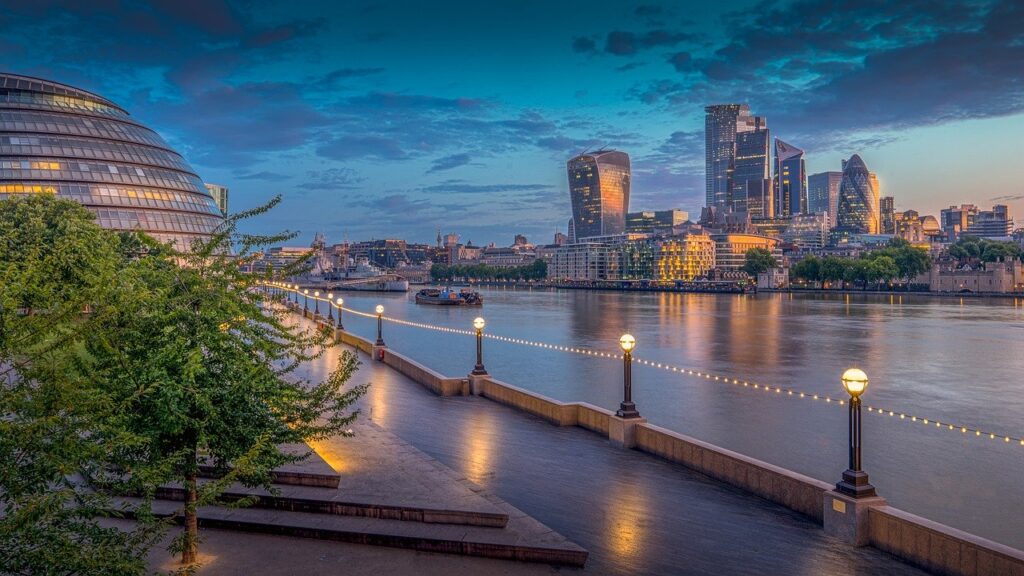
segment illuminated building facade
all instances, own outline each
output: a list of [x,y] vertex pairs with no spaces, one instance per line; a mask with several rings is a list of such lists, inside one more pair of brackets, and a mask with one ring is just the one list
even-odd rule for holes
[[573,280],[580,281],[615,280],[620,279],[620,270],[621,256],[620,247],[610,244],[598,242],[582,242],[558,247],[554,250],[548,263],[548,278],[555,280]]
[[826,213],[796,214],[790,219],[789,224],[782,236],[784,241],[795,245],[801,248],[818,249],[827,245],[829,236],[828,217]]
[[731,208],[732,198],[733,174],[735,167],[737,133],[753,130],[762,119],[756,119],[751,114],[747,104],[725,104],[705,107],[705,135],[706,207],[716,207],[723,211]]
[[729,233],[731,234],[716,234],[710,235],[715,244],[715,268],[722,270],[739,270],[745,263],[747,251],[753,248],[763,248],[769,250],[777,260],[781,261],[782,252],[779,246],[780,239],[753,234]]
[[833,232],[833,241],[840,243],[851,235],[860,234],[878,234],[880,229],[880,211],[877,185],[872,183],[872,178],[863,160],[856,154],[843,163],[843,177],[840,189],[836,226]]
[[623,234],[627,228],[625,222],[629,204],[630,182],[630,162],[627,153],[611,150],[603,150],[576,156],[568,161],[567,168],[574,224],[572,236],[576,242],[589,237]]
[[968,230],[971,225],[973,225],[979,211],[976,205],[964,204],[959,207],[951,206],[947,209],[940,210],[940,224],[947,241],[954,242],[959,239],[960,235]]
[[204,186],[211,195],[222,214],[226,216],[228,212],[228,200],[229,190],[227,187],[215,184],[208,183],[204,183]]
[[807,212],[807,182],[804,155],[804,151],[776,138],[775,143],[775,215],[782,217],[786,217]]
[[173,242],[178,249],[187,249],[193,240],[208,238],[223,220],[221,211],[193,169],[155,132],[131,118],[123,108],[95,94],[51,81],[4,73],[0,75],[0,198],[12,195],[48,193],[80,202],[96,215],[98,224],[109,229],[143,231],[160,241]]
[[753,130],[737,131],[736,138],[735,157],[730,196],[731,210],[740,212],[744,211],[749,212],[752,218],[770,218],[774,213],[774,203],[771,192],[771,168],[770,135],[764,117],[753,117]]
[[658,231],[670,230],[674,227],[683,224],[688,220],[689,216],[688,212],[677,209],[670,210],[631,212],[627,214],[626,225],[626,233],[651,233]]
[[696,278],[703,277],[715,266],[716,256],[716,243],[708,234],[687,234],[678,236],[659,239],[653,241],[654,249],[654,279],[662,281],[691,281]]
[[840,188],[842,181],[842,172],[832,171],[814,174],[808,176],[807,213],[828,213],[828,227],[833,228],[836,224]]

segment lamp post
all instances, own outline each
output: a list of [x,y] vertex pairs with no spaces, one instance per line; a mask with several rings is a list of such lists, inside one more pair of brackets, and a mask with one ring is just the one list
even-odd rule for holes
[[483,330],[485,326],[485,321],[482,317],[478,317],[473,320],[473,325],[476,330],[476,364],[471,373],[473,375],[487,375],[487,372],[483,364],[482,357],[482,348]]
[[620,337],[619,343],[623,353],[624,399],[620,405],[620,409],[616,413],[617,416],[625,419],[635,418],[639,418],[640,415],[631,399],[631,387],[632,389],[631,376],[632,351],[635,347],[635,338],[629,334],[625,334]]
[[849,404],[849,466],[842,476],[842,480],[836,484],[837,491],[855,498],[871,497],[876,495],[875,488],[869,483],[867,473],[861,469],[861,404],[860,395],[865,391],[868,384],[868,378],[862,370],[856,368],[852,368],[845,371],[842,376],[842,385],[851,397]]
[[384,307],[382,305],[378,304],[375,309],[377,316],[377,339],[375,345],[378,346],[385,346],[385,343],[382,337],[382,315],[384,311]]
[[328,314],[328,321],[333,324],[333,293],[328,293],[327,296],[328,299],[327,304],[329,313]]
[[340,296],[337,300],[338,314],[337,323],[337,327],[340,331],[344,328],[342,322],[342,312],[344,301]]
[[304,300],[304,304],[303,308],[304,316],[308,311],[308,296],[309,292],[308,288],[303,290]]
[[320,294],[319,290],[314,292],[315,310],[315,316],[319,316],[319,298]]

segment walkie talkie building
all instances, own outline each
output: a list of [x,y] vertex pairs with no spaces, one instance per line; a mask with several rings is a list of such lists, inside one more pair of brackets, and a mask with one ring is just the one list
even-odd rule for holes
[[143,231],[161,241],[173,241],[178,249],[187,249],[193,239],[207,238],[223,220],[221,212],[195,172],[156,132],[132,119],[124,109],[102,97],[70,86],[36,78],[0,73],[0,196],[48,193],[80,202],[96,214],[99,225],[110,229]]

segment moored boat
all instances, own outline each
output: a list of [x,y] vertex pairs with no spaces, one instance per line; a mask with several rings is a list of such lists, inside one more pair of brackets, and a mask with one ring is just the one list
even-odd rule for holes
[[481,306],[483,303],[483,299],[480,294],[472,290],[464,289],[457,291],[447,288],[440,289],[434,288],[427,288],[416,293],[414,301],[418,304],[453,306]]

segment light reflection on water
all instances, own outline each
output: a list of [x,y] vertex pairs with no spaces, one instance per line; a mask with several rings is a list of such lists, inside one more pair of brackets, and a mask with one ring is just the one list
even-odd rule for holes
[[[637,339],[636,357],[841,398],[840,373],[851,365],[864,369],[872,380],[864,400],[870,404],[1024,437],[1024,392],[1019,381],[1024,365],[1024,304],[1019,300],[938,299],[916,296],[762,294],[748,297],[692,294],[486,289],[484,309],[416,306],[410,294],[345,293],[346,306],[366,312],[382,301],[391,317],[470,330],[473,317],[484,315],[490,333],[614,352],[619,335],[630,331]],[[1024,549],[1024,448],[865,413],[864,465],[878,489],[894,506]],[[826,481],[837,480],[845,466],[846,407],[755,391],[636,365],[633,396],[641,413],[654,423]],[[614,409],[621,399],[621,362],[486,340],[485,365],[496,378],[565,401],[583,401]],[[387,344],[447,375],[467,374],[474,362],[473,338],[384,323]],[[375,334],[375,321],[348,314],[345,327],[368,338]],[[486,451],[469,449],[485,475]],[[374,417],[386,415],[386,405],[374,406]]]

